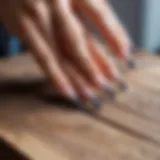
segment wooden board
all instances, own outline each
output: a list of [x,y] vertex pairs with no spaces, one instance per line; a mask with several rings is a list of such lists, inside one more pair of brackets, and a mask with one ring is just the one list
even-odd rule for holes
[[118,93],[117,100],[112,103],[104,100],[104,105],[101,111],[97,113],[82,112],[74,110],[68,109],[63,105],[59,105],[54,102],[50,103],[43,98],[42,98],[46,89],[46,84],[43,80],[43,76],[42,75],[30,56],[21,56],[7,60],[2,60],[0,63],[0,136],[10,143],[19,151],[25,154],[29,159],[38,160],[91,160],[122,160],[126,159],[133,160],[160,160],[160,116],[159,118],[160,110],[160,60],[158,57],[145,54],[140,54],[136,57],[138,65],[137,69],[126,73],[126,78],[129,84],[129,91],[122,93]]

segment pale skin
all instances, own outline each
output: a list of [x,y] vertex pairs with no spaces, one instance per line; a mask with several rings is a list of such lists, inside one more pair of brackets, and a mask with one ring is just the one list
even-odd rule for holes
[[106,54],[104,49],[96,39],[92,36],[84,22],[78,18],[78,14],[82,14],[89,18],[103,36],[106,42],[110,47],[118,58],[124,62],[130,60],[131,54],[132,44],[127,34],[115,15],[109,3],[104,0],[1,0],[0,5],[0,18],[8,30],[8,31],[17,36],[26,43],[30,51],[35,57],[36,61],[49,79],[51,83],[61,95],[72,100],[81,99],[87,101],[94,98],[99,90],[100,91],[107,90],[109,94],[112,90],[109,84],[110,81],[116,82],[120,82],[122,78],[119,72],[111,60]]

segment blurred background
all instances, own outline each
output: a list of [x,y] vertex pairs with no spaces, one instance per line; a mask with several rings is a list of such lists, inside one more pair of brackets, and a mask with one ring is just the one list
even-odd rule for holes
[[[137,47],[143,48],[150,52],[155,53],[160,53],[160,21],[158,20],[160,15],[160,10],[159,8],[160,4],[160,0],[110,0],[110,1],[118,16],[121,21],[124,25],[128,31],[134,42]],[[17,55],[17,53],[21,52],[24,50],[24,46],[22,44],[17,38],[10,35],[9,35],[1,23],[0,25],[0,55],[1,57],[6,56],[13,56]]]

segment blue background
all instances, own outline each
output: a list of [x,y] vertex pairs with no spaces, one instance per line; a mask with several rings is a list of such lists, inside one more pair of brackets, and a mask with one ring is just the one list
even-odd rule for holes
[[8,33],[2,24],[1,22],[0,24],[0,57],[15,56],[19,53],[23,51],[24,50],[23,47],[24,49],[23,45],[17,38],[10,35]]

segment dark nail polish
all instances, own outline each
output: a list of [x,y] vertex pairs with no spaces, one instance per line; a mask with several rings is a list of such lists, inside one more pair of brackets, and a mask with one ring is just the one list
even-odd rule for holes
[[105,88],[105,92],[110,99],[114,101],[116,98],[116,94],[113,88],[108,86],[106,87]]
[[126,91],[128,88],[128,87],[127,83],[123,81],[119,81],[118,84],[119,89],[122,91]]
[[90,100],[90,105],[93,106],[94,109],[99,110],[101,108],[102,104],[101,100],[97,97],[95,97]]
[[136,68],[136,64],[134,60],[133,59],[129,59],[127,62],[127,65],[129,69],[135,69]]
[[77,99],[75,100],[72,101],[72,102],[75,107],[80,110],[84,110],[85,106],[85,104],[81,101],[83,100]]
[[140,51],[141,50],[135,47],[132,47],[130,51],[131,51],[131,54],[135,55],[139,53]]
[[132,46],[130,50],[131,54],[135,54],[137,52],[137,48],[133,46]]

